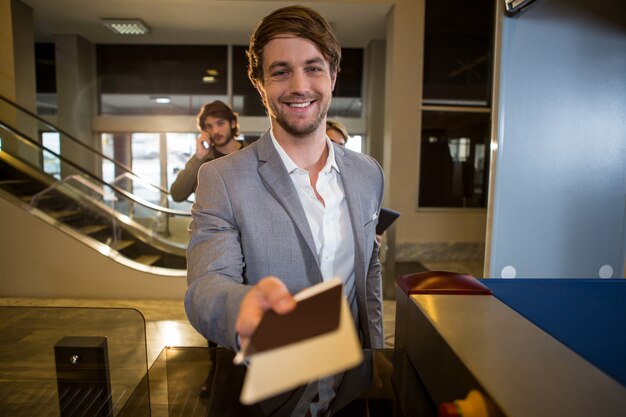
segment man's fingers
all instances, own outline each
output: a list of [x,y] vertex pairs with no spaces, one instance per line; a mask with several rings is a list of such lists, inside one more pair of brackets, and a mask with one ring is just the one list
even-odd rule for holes
[[236,330],[240,336],[243,344],[247,343],[248,338],[253,334],[259,323],[265,311],[272,309],[279,314],[283,314],[287,313],[295,308],[295,302],[284,283],[279,279],[275,277],[265,277],[251,288],[242,301],[236,323]]
[[295,307],[295,301],[284,283],[278,278],[270,276],[262,279],[255,287],[258,289],[258,295],[264,304],[269,308],[280,314],[284,314],[292,311]]

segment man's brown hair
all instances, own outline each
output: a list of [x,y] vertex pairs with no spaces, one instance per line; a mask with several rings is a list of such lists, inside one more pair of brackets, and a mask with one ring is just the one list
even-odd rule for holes
[[204,104],[197,115],[197,125],[200,131],[204,131],[205,129],[204,123],[207,116],[227,120],[231,123],[235,120],[235,126],[232,130],[233,139],[239,134],[239,127],[237,119],[237,114],[233,112],[231,108],[223,102],[219,100]]
[[260,24],[250,38],[249,47],[247,51],[248,61],[248,75],[252,83],[256,86],[263,86],[263,48],[275,37],[282,34],[291,34],[309,40],[315,44],[329,63],[331,75],[340,70],[341,48],[330,25],[321,15],[311,8],[296,5],[284,7],[273,12],[261,20]]

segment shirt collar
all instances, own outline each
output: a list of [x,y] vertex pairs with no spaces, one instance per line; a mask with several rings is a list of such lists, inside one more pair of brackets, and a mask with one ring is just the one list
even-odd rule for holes
[[[276,139],[273,133],[273,129],[270,129],[270,134],[273,144],[285,166],[287,170],[290,174],[297,169],[304,170],[298,166],[290,157],[282,147]],[[322,168],[321,172],[330,172],[331,168],[333,168],[338,172],[340,172],[338,166],[336,162],[334,149],[332,145],[332,141],[326,135],[326,141],[327,147],[329,151],[325,166]]]

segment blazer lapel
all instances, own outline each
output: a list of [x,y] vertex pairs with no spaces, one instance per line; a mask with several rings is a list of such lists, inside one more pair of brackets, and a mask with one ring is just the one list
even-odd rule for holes
[[272,142],[269,130],[257,141],[259,142],[257,146],[260,165],[258,169],[259,174],[265,185],[270,192],[283,207],[291,218],[306,243],[311,255],[319,269],[319,261],[314,241],[307,218],[294,185],[281,159]]
[[364,280],[365,274],[365,242],[364,225],[363,221],[364,217],[363,210],[360,198],[362,194],[358,173],[349,157],[338,147],[335,147],[335,158],[339,168],[345,196],[350,216],[355,242],[355,277],[357,289],[360,288],[361,280]]

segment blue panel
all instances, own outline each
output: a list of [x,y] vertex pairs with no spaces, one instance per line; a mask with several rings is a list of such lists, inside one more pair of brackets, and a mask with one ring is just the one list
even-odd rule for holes
[[626,280],[622,279],[607,280],[593,279],[485,279],[480,281],[491,289],[497,298],[593,364],[626,386]]
[[611,277],[623,277],[626,240],[626,0],[551,0],[536,2],[517,18],[503,18],[499,110],[498,150],[495,182],[490,266],[491,276],[500,277],[503,269],[509,265],[518,278],[597,278],[602,271],[612,271]]

